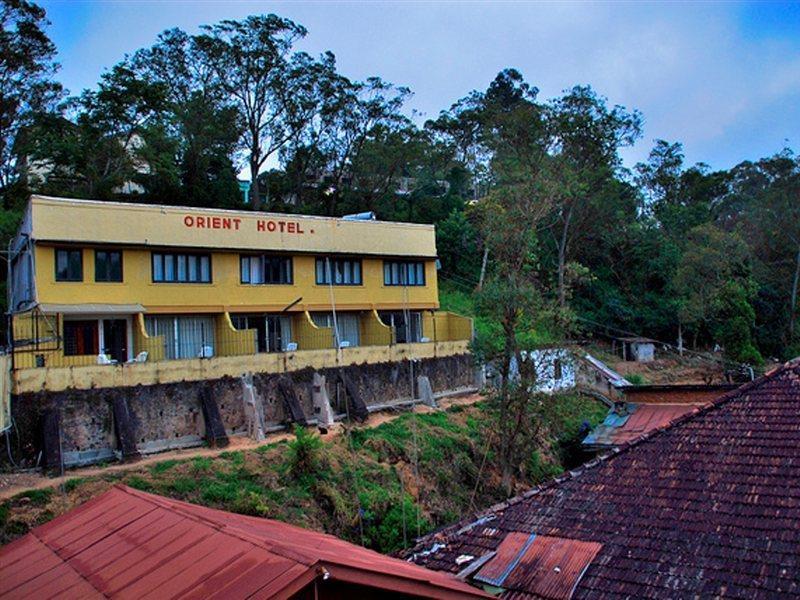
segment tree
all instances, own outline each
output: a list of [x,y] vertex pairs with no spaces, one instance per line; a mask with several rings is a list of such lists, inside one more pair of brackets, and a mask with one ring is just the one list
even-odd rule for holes
[[527,392],[534,371],[520,369],[520,382],[512,381],[512,359],[521,364],[520,344],[526,330],[530,328],[542,299],[542,290],[537,271],[539,226],[552,207],[550,201],[554,193],[550,154],[551,141],[542,109],[535,101],[535,91],[514,74],[500,74],[485,95],[487,111],[483,126],[483,142],[492,153],[491,170],[494,184],[483,204],[481,222],[482,236],[493,258],[487,281],[478,295],[478,302],[482,312],[498,321],[502,334],[498,344],[484,347],[490,358],[498,362],[501,379],[500,388],[492,402],[496,409],[500,460],[504,487],[510,493],[518,439],[526,422],[525,416],[529,409]]
[[174,188],[176,184],[172,160],[175,152],[160,121],[164,105],[164,91],[162,86],[139,79],[127,65],[121,64],[103,75],[97,91],[86,90],[78,97],[68,99],[63,108],[66,115],[44,115],[35,122],[26,145],[26,152],[33,165],[41,166],[46,175],[41,182],[31,173],[29,184],[34,188],[47,192],[99,199],[112,199],[127,195],[145,193],[147,181],[159,179],[159,185]]
[[163,32],[152,47],[137,51],[128,63],[142,80],[161,86],[165,93],[162,121],[167,133],[174,141],[176,147],[175,166],[180,184],[180,192],[170,201],[174,203],[207,206],[235,207],[241,203],[233,157],[241,132],[237,110],[231,103],[198,48],[196,39],[177,28]]
[[759,346],[772,353],[792,358],[800,346],[797,323],[798,315],[798,289],[800,285],[800,184],[800,160],[787,148],[777,155],[754,162],[746,161],[732,169],[730,175],[730,189],[720,210],[720,221],[727,229],[738,230],[747,239],[755,258],[754,274],[759,286],[757,319]]
[[637,175],[636,179],[645,197],[645,209],[653,216],[668,235],[679,242],[688,231],[695,227],[712,220],[715,212],[727,191],[728,174],[724,172],[710,172],[708,166],[700,163],[684,170],[683,146],[679,143],[670,143],[658,139],[646,162],[637,164],[635,168]]
[[749,249],[743,240],[734,233],[728,233],[713,225],[708,224],[696,227],[687,234],[687,242],[672,283],[672,290],[679,302],[679,319],[694,335],[693,347],[697,347],[697,342],[700,335],[710,333],[712,321],[716,313],[715,303],[721,290],[727,283],[735,283],[745,290],[752,289],[750,258]]
[[45,10],[26,0],[1,0],[0,5],[0,21],[2,28],[0,39],[0,191],[3,195],[5,209],[10,208],[9,188],[17,179],[18,134],[30,125],[32,118],[40,113],[49,111],[62,95],[61,85],[52,80],[59,66],[52,61],[57,50],[45,32],[47,23]]
[[203,61],[211,67],[220,85],[232,100],[243,123],[243,133],[239,144],[249,166],[251,178],[251,200],[254,211],[262,207],[258,175],[267,160],[292,140],[296,138],[320,108],[318,86],[323,74],[333,68],[331,54],[318,63],[305,53],[292,53],[294,43],[306,35],[306,29],[290,20],[271,14],[248,17],[242,21],[225,20],[215,25],[202,27],[205,33],[197,37],[198,48]]
[[594,223],[591,207],[593,200],[603,186],[607,184],[621,167],[620,148],[632,145],[641,134],[641,115],[636,111],[630,112],[620,106],[608,107],[606,99],[598,95],[589,86],[575,86],[563,96],[550,103],[548,110],[549,125],[556,140],[555,147],[558,168],[553,170],[560,181],[553,198],[555,211],[554,236],[557,252],[557,291],[559,307],[563,310],[567,304],[567,275],[572,249],[589,224]]
[[[340,75],[334,74],[331,68],[326,77],[320,79],[319,94],[320,109],[294,141],[286,145],[283,153],[288,173],[292,174],[294,194],[300,198],[310,189],[324,214],[336,216],[340,213],[339,204],[344,201],[354,204],[353,194],[359,195],[356,185],[362,179],[376,176],[381,180],[372,184],[377,189],[383,188],[387,179],[391,181],[391,174],[379,172],[362,173],[358,169],[359,164],[368,165],[361,153],[373,138],[380,135],[385,137],[413,126],[399,111],[410,96],[408,88],[397,87],[377,77],[372,77],[363,82],[352,82]],[[309,178],[314,183],[308,187]],[[359,190],[368,195],[369,190]]]

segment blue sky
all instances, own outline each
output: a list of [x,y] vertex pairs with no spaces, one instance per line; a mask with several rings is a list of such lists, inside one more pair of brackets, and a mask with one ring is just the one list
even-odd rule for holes
[[473,89],[484,89],[496,73],[506,67],[515,67],[548,98],[573,85],[589,83],[612,103],[641,110],[645,117],[644,138],[624,154],[627,165],[645,158],[655,138],[684,142],[688,162],[704,161],[715,168],[727,168],[743,160],[770,155],[788,145],[800,153],[800,2],[704,3],[585,2],[326,2],[186,1],[42,0],[52,24],[48,33],[59,48],[60,79],[72,93],[94,86],[100,74],[130,52],[152,43],[160,31],[177,26],[193,33],[202,24],[270,11],[303,24],[310,32],[299,48],[315,54],[332,49],[342,72],[353,79],[375,75],[412,89],[414,96],[407,106],[430,118]]

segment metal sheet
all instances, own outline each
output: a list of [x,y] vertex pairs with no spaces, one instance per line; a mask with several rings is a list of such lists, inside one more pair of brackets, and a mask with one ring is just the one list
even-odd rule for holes
[[109,597],[124,598],[230,598],[271,597],[298,592],[318,577],[323,566],[331,573],[341,573],[340,583],[366,585],[380,590],[424,596],[464,598],[485,597],[483,593],[447,574],[439,573],[347,543],[335,537],[268,520],[243,516],[178,502],[119,486],[45,525],[0,550],[0,597],[77,598]]
[[569,600],[581,577],[602,547],[602,544],[548,536],[537,536],[520,559],[519,563],[505,580],[504,587],[529,591],[553,600]]

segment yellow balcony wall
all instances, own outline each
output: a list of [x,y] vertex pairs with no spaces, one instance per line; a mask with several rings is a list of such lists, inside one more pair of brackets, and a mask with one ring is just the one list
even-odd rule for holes
[[232,324],[229,313],[226,312],[217,316],[215,323],[215,351],[217,356],[238,356],[256,353],[256,329],[237,330]]
[[376,310],[373,310],[360,314],[360,345],[367,346],[389,345],[393,343],[393,332],[391,327],[382,322]]
[[134,357],[145,350],[148,354],[147,359],[148,362],[160,361],[164,359],[164,341],[163,336],[150,336],[145,329],[144,315],[140,313],[134,316],[133,324],[134,350]]
[[471,341],[473,333],[473,322],[471,318],[461,316],[454,313],[443,311],[426,311],[422,317],[422,322],[423,336],[431,340],[440,341]]
[[307,311],[302,313],[293,315],[292,322],[293,341],[297,343],[299,350],[316,350],[329,349],[333,348],[334,342],[333,329],[330,327],[320,327],[315,324]]

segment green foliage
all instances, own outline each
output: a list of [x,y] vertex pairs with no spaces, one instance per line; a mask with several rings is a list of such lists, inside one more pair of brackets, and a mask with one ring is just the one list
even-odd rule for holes
[[132,476],[125,478],[124,482],[129,486],[135,489],[146,492],[152,492],[156,491],[151,481],[141,476],[137,475],[132,475]]
[[64,491],[68,493],[73,491],[82,485],[88,480],[84,477],[78,477],[76,478],[71,478],[67,480],[64,484]]
[[34,506],[44,506],[49,502],[53,493],[53,489],[33,489],[22,492],[13,497],[14,500],[19,500],[23,498],[29,499]]
[[290,476],[297,479],[304,479],[319,475],[323,467],[323,448],[324,444],[320,436],[308,429],[295,424],[294,434],[296,438],[288,443],[287,462]]
[[634,385],[643,385],[647,383],[646,378],[641,374],[637,373],[633,373],[626,376],[627,381]]
[[180,464],[178,460],[171,459],[171,460],[162,461],[154,464],[150,467],[150,472],[155,475],[163,473],[172,469],[175,465]]
[[755,312],[751,304],[752,292],[747,290],[741,283],[734,281],[729,281],[720,287],[712,302],[713,319],[712,328],[715,337],[723,347],[725,355],[729,360],[759,366],[763,363],[763,359],[753,342],[753,333],[755,322]]

